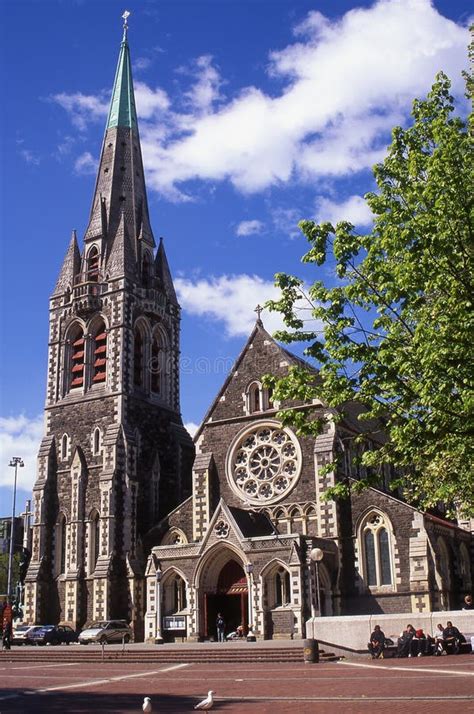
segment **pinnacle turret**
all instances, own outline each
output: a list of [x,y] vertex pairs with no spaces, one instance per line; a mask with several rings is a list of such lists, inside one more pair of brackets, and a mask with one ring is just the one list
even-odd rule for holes
[[61,294],[73,288],[75,276],[79,273],[81,260],[75,229],[73,230],[68,248],[60,271],[53,295]]

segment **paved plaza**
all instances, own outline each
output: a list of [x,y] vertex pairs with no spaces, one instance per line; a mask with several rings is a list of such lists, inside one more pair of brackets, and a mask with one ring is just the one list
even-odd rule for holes
[[35,714],[63,712],[83,714],[93,712],[140,712],[144,696],[151,696],[154,712],[190,712],[210,689],[215,690],[216,702],[212,711],[233,712],[258,712],[276,714],[296,711],[300,714],[336,714],[358,712],[370,713],[384,711],[396,714],[403,712],[440,712],[451,711],[474,712],[474,655],[463,655],[438,658],[373,661],[363,658],[318,664],[280,663],[233,663],[210,664],[188,663],[132,664],[64,662],[55,657],[48,662],[9,662],[2,652],[2,685],[0,691],[0,714],[8,712],[26,712]]

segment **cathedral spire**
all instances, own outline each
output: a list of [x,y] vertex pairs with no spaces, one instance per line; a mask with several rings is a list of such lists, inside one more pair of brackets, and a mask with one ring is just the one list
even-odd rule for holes
[[[118,230],[126,232],[138,267],[145,249],[153,250],[155,244],[150,223],[134,93],[130,52],[127,34],[127,19],[130,13],[124,14],[124,31],[119,53],[108,116],[105,131],[89,223],[85,235],[86,246],[93,242],[100,246],[101,258],[101,272],[108,273],[110,277],[119,276],[115,271],[111,272],[108,263]],[[114,262],[115,270],[118,262]]]
[[128,25],[125,19],[123,37],[121,45],[113,89],[112,96],[106,128],[120,126],[137,129],[137,121],[131,65],[130,53],[127,36]]

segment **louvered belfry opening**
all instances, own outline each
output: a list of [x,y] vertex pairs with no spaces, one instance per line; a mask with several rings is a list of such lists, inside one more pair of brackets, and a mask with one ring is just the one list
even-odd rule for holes
[[105,330],[105,326],[102,322],[98,328],[94,340],[93,365],[93,375],[92,380],[93,384],[102,383],[106,381],[107,344],[107,335]]
[[84,366],[85,344],[84,334],[82,330],[79,326],[74,334],[72,341],[71,368],[71,379],[70,384],[71,388],[75,388],[82,387],[84,383]]
[[99,278],[99,253],[97,247],[93,246],[88,254],[87,263],[87,281],[93,282],[97,282]]

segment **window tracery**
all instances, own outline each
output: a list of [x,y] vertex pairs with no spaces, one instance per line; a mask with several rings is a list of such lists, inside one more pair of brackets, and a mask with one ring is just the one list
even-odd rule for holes
[[289,493],[297,482],[301,471],[301,453],[298,441],[289,428],[282,428],[278,422],[261,422],[248,428],[235,440],[228,453],[227,466],[227,474],[230,485],[238,496],[252,504],[273,503]]
[[374,511],[367,516],[362,525],[361,530],[361,541],[363,557],[362,560],[364,578],[368,587],[373,587],[388,586],[393,584],[390,528],[387,520],[382,513]]

